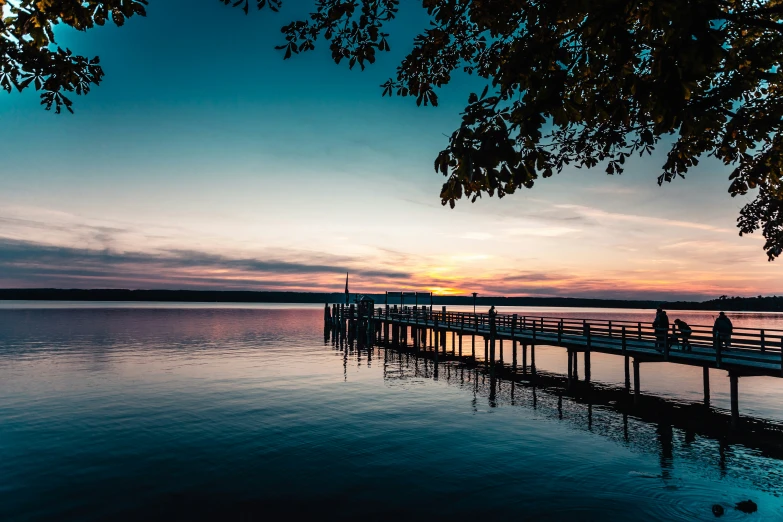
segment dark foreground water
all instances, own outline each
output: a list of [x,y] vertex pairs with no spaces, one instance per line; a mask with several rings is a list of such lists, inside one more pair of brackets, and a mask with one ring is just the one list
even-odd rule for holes
[[[712,520],[712,504],[721,504],[726,512],[722,520],[783,520],[783,463],[762,450],[727,439],[698,436],[669,424],[649,423],[606,406],[593,406],[543,389],[492,379],[476,368],[456,363],[441,364],[436,379],[432,362],[385,348],[361,350],[323,342],[322,308],[173,306],[87,308],[81,304],[50,309],[6,304],[0,308],[0,521],[178,520],[275,520],[287,517],[345,520],[474,520],[483,517],[529,520]],[[642,366],[645,393],[699,401],[701,370],[659,364]],[[741,379],[741,411],[779,420],[783,401],[783,379]],[[622,384],[622,359],[595,355],[593,380]],[[564,352],[539,346],[536,360],[541,371],[559,372],[566,361]],[[714,371],[713,396],[718,408],[725,404],[728,378]],[[748,498],[757,503],[759,511],[749,516],[733,509],[735,503]]]

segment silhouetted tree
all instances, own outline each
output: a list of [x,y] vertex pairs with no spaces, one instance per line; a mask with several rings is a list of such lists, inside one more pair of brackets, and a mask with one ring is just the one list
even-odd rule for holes
[[[481,77],[488,83],[482,92],[470,94],[461,123],[435,161],[435,169],[447,178],[441,192],[442,203],[452,205],[464,196],[474,201],[483,194],[504,196],[560,171],[568,165],[590,168],[601,165],[607,174],[621,174],[631,154],[650,154],[658,144],[670,148],[658,184],[683,175],[706,154],[734,167],[729,188],[732,197],[758,188],[757,198],[742,209],[738,224],[741,235],[761,229],[770,261],[783,253],[783,138],[780,127],[783,116],[783,4],[778,0],[657,0],[644,2],[625,0],[422,0],[432,25],[415,39],[413,48],[398,67],[396,76],[382,85],[384,95],[414,96],[418,105],[438,104],[436,89],[450,82],[455,70]],[[0,84],[6,89],[36,87],[46,108],[72,109],[65,92],[85,93],[104,76],[96,58],[87,59],[53,47],[52,26],[60,22],[84,31],[109,20],[120,26],[131,15],[144,13],[145,0],[0,0],[0,6],[10,6],[10,15],[2,23]],[[385,25],[395,17],[402,0],[312,0],[312,15],[284,26],[284,58],[314,49],[319,40],[327,41],[334,61],[363,68],[389,47]],[[279,10],[283,0],[219,0],[248,12],[250,6]]]

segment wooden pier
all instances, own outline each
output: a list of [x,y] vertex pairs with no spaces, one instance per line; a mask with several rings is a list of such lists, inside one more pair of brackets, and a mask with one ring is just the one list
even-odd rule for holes
[[[601,320],[503,314],[448,312],[445,306],[439,311],[426,307],[373,307],[361,304],[357,307],[340,305],[325,308],[325,326],[370,344],[412,345],[415,350],[432,351],[437,365],[439,358],[464,358],[463,351],[476,360],[482,359],[491,371],[499,364],[511,370],[536,375],[535,346],[540,345],[563,347],[568,362],[567,381],[569,389],[578,379],[578,359],[581,352],[584,371],[582,379],[589,384],[591,377],[591,352],[597,352],[625,357],[625,388],[630,393],[632,369],[634,400],[640,397],[641,363],[665,362],[703,367],[704,404],[710,403],[709,368],[727,371],[730,381],[732,425],[739,424],[739,378],[753,376],[783,377],[783,330],[735,328],[727,346],[714,335],[711,326],[691,326],[690,349],[684,349],[679,342],[678,332],[672,327],[666,331],[654,328],[651,323],[616,320]],[[483,345],[483,358],[475,347]]]

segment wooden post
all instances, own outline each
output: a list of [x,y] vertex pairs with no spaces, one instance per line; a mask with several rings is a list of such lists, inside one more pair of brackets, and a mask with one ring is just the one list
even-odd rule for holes
[[585,382],[589,383],[591,380],[591,359],[590,357],[591,353],[589,349],[585,353],[584,357],[585,373]]
[[573,374],[573,354],[571,349],[567,349],[568,364],[567,377],[567,387],[569,390],[572,388]]
[[517,343],[515,338],[517,321],[517,314],[513,314],[511,321],[511,330],[512,352],[512,367],[514,371],[516,371],[517,359],[516,351]]
[[633,361],[634,381],[634,404],[638,405],[640,401],[640,379],[639,362],[635,357]]
[[462,349],[463,340],[463,336],[462,332],[460,332],[459,337],[458,350],[459,348],[459,357],[462,357],[463,354]]
[[719,340],[719,335],[713,335],[713,342],[716,354],[716,367],[721,369],[722,349],[722,343],[720,339]]
[[[663,329],[663,334],[662,339],[664,346],[664,361],[668,361],[669,359],[670,344],[669,341],[669,333],[667,329]],[[658,335],[658,331],[661,328],[658,328],[656,332],[656,336]]]
[[563,319],[560,319],[558,325],[558,344],[562,344],[563,324]]
[[733,428],[738,427],[739,422],[738,399],[738,375],[734,372],[729,372],[730,383],[731,401],[731,423]]
[[[441,348],[445,356],[447,352],[447,326],[444,318],[444,320],[440,335],[441,335],[440,340],[441,338]],[[445,313],[444,316],[445,318]]]
[[484,337],[484,341],[485,355],[484,353],[485,364],[489,363],[488,362],[489,356],[489,339],[486,337]]
[[764,352],[766,347],[765,344],[765,331],[762,329],[760,332],[760,347],[762,352]]
[[709,406],[710,402],[710,384],[709,367],[705,366],[703,368],[703,378],[704,398],[704,402],[705,406]]
[[573,365],[574,379],[578,381],[578,351],[574,350],[572,354],[573,360]]
[[438,355],[439,349],[437,343],[438,321],[436,317],[433,322],[433,336],[435,336],[435,340],[436,342],[433,346],[435,363],[437,364],[438,360]]
[[623,355],[626,355],[627,351],[626,331],[626,327],[622,325],[621,336],[621,343],[622,351]]
[[503,340],[501,337],[499,340],[499,360],[501,364],[505,361],[504,360]]
[[630,392],[630,377],[629,360],[629,356],[625,354],[624,359],[625,381],[625,386],[626,392]]
[[523,342],[522,347],[522,363],[523,373],[527,373],[527,344]]
[[456,331],[452,331],[452,354],[453,356],[456,351]]
[[531,344],[531,374],[535,376],[537,372],[536,373],[535,354],[535,344]]
[[608,322],[608,334],[609,338],[611,338],[613,337],[612,332],[612,322],[610,319]]

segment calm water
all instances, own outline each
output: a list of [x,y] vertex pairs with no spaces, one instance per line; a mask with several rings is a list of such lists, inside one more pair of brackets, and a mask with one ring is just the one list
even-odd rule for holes
[[[725,520],[783,520],[783,462],[737,443],[705,438],[564,398],[560,408],[555,393],[492,379],[472,367],[442,363],[436,379],[431,362],[377,347],[367,351],[324,342],[321,306],[54,304],[0,302],[0,520],[269,520],[286,515],[324,519],[475,519],[479,517],[562,520],[712,520],[711,505],[726,506]],[[642,365],[641,388],[647,393],[689,401],[701,401],[701,370],[665,364]],[[764,378],[740,379],[740,413],[783,421],[783,380]],[[622,358],[593,354],[593,380],[615,385],[623,382]],[[540,371],[563,372],[567,360],[562,349],[539,347],[535,359]],[[718,408],[728,407],[728,379],[718,371],[712,373],[713,401]],[[569,310],[574,317],[637,316],[648,321],[648,311]],[[739,318],[747,325],[783,329],[781,315],[755,314]],[[747,516],[731,508],[747,498],[757,502],[760,512]]]

